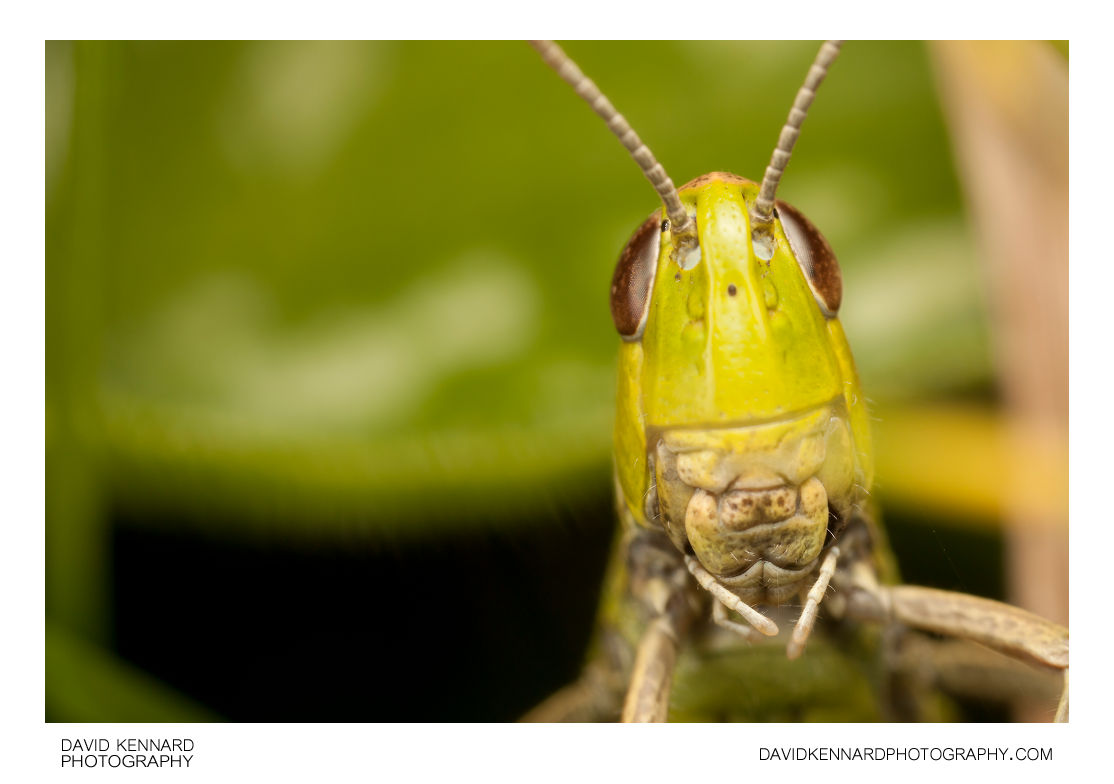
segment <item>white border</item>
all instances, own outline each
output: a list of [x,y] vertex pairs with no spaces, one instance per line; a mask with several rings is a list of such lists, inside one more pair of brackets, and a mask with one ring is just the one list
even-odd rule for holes
[[[8,8],[3,56],[3,202],[6,284],[3,288],[5,447],[3,469],[8,497],[2,565],[5,641],[1,772],[25,774],[11,780],[49,780],[128,775],[204,776],[204,780],[240,780],[266,773],[269,780],[472,779],[548,781],[734,778],[863,774],[846,763],[763,763],[757,759],[761,745],[1053,746],[1053,763],[868,763],[883,775],[915,780],[1009,776],[1011,781],[1048,780],[1049,772],[1107,770],[1111,640],[1106,587],[1114,538],[1102,490],[1108,485],[1112,435],[1104,403],[1110,398],[1110,244],[1105,235],[1111,167],[1107,41],[1097,37],[1106,27],[1080,3],[994,5],[948,1],[899,9],[894,3],[795,3],[761,13],[751,4],[718,2],[695,5],[651,2],[616,4],[563,0],[546,9],[503,2],[414,4],[211,2],[162,4],[135,2],[57,2]],[[1066,727],[784,726],[572,727],[364,725],[209,725],[141,727],[110,725],[43,725],[44,359],[45,355],[43,39],[52,38],[426,37],[502,38],[540,34],[580,38],[822,36],[833,31],[848,37],[1071,37],[1071,95],[1071,397],[1072,431],[1072,591],[1074,619],[1072,724]],[[189,771],[63,771],[56,767],[61,737],[117,737],[155,734],[195,738],[197,766]]]

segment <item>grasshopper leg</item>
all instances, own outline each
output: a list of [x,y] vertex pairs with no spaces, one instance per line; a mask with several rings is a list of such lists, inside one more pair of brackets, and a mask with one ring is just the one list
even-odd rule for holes
[[937,638],[902,627],[893,627],[897,635],[892,637],[887,659],[892,673],[901,673],[905,687],[921,693],[938,690],[952,696],[1018,708],[1025,706],[1054,707],[1063,690],[1063,674],[1044,667],[1038,668],[969,640],[961,638]]
[[1065,667],[1063,673],[1063,688],[1055,716],[1053,720],[1056,723],[1063,723],[1068,721],[1069,707],[1069,668]]
[[669,701],[678,654],[695,617],[698,606],[694,590],[681,563],[680,554],[662,534],[639,531],[627,545],[627,562],[630,598],[634,600],[637,614],[646,620],[635,650],[620,720],[624,722],[663,722],[667,720]]
[[655,619],[647,629],[640,641],[629,687],[621,715],[621,722],[663,722],[667,721],[669,699],[677,657],[678,643],[676,631],[666,614]]
[[658,610],[640,638],[621,715],[621,722],[666,722],[668,714],[669,700],[680,644],[693,619],[693,608],[684,581],[658,579],[650,580],[646,594],[659,596]]
[[848,612],[864,620],[901,623],[907,626],[944,635],[968,639],[1019,660],[1065,672],[1064,686],[1055,720],[1065,720],[1068,710],[1067,680],[1068,656],[1068,630],[1027,611],[1004,603],[960,593],[917,586],[882,586],[869,579],[863,579],[862,572],[852,572],[852,593]]

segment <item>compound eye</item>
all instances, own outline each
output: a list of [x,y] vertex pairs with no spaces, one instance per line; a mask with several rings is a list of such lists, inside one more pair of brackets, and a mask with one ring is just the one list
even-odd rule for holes
[[816,227],[801,213],[790,205],[780,200],[776,202],[778,216],[791,248],[825,317],[833,318],[837,315],[842,299],[842,279],[838,262],[831,247]]
[[610,290],[610,305],[612,317],[619,334],[626,340],[636,340],[640,338],[645,327],[660,247],[662,225],[660,210],[649,217],[633,234],[623,249],[616,266]]

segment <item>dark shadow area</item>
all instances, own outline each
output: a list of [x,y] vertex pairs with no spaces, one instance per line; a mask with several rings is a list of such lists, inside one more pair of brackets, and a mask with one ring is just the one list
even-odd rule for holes
[[612,530],[612,502],[604,495],[590,509],[556,511],[560,518],[537,530],[524,520],[513,535],[450,536],[431,542],[393,548],[259,545],[200,538],[183,525],[148,524],[118,516],[114,533],[115,644],[119,654],[230,720],[246,722],[447,721],[511,721],[577,675],[588,641]]

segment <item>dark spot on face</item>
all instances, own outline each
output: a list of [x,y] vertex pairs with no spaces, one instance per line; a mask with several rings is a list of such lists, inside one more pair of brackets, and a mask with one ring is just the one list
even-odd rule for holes
[[728,295],[733,297],[737,294],[737,290],[736,285],[732,283],[728,285],[727,291]]
[[681,280],[681,275],[680,273],[676,273],[674,278],[676,282]]

